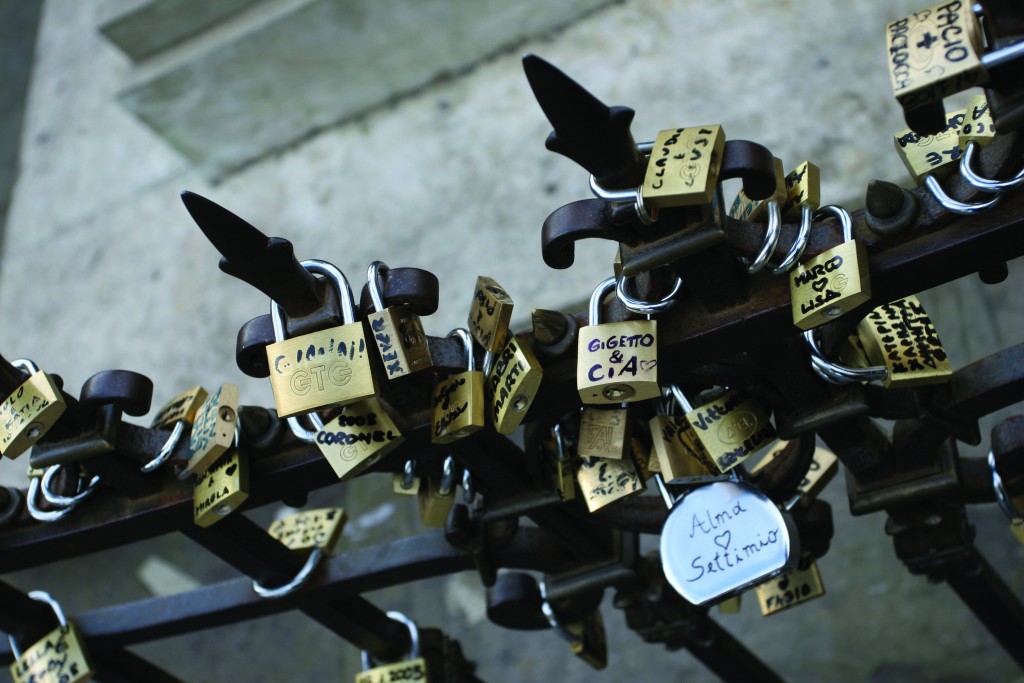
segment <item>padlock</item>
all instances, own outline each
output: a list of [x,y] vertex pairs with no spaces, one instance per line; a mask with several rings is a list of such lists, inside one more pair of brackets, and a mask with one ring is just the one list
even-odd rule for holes
[[649,422],[650,433],[660,473],[668,483],[695,483],[709,481],[721,475],[714,461],[696,438],[688,417],[693,409],[686,397],[678,387],[670,386],[668,399],[680,407],[684,414],[672,416],[670,410],[661,410],[667,414],[653,416]]
[[686,413],[686,418],[693,429],[693,446],[703,451],[721,473],[725,473],[769,445],[775,439],[776,433],[768,415],[758,400],[747,393],[730,390],[715,399]]
[[490,277],[478,276],[468,318],[468,328],[471,335],[484,349],[486,353],[495,353],[502,349],[509,326],[514,303],[504,288]]
[[965,149],[968,142],[974,142],[983,147],[993,140],[996,134],[995,129],[986,95],[981,93],[972,96],[966,109],[964,121],[958,132],[958,144],[961,149]]
[[776,184],[775,190],[771,196],[762,200],[756,200],[750,199],[741,187],[729,210],[730,217],[751,222],[756,222],[767,218],[767,207],[769,202],[774,201],[781,207],[785,205],[788,195],[785,175],[781,159],[774,157],[773,159],[775,168]]
[[577,386],[583,404],[600,405],[639,401],[660,396],[660,389],[657,379],[657,322],[653,320],[628,321],[613,323],[600,323],[601,299],[618,284],[615,278],[607,278],[595,289],[590,300],[588,325],[581,327],[578,333]]
[[524,345],[514,334],[508,334],[508,340],[493,362],[487,382],[492,419],[496,430],[502,434],[511,434],[521,423],[530,407],[542,381],[543,371],[536,356],[528,345]]
[[421,657],[419,632],[415,623],[403,614],[395,611],[388,611],[387,616],[402,623],[409,629],[411,646],[408,658],[399,662],[387,664],[375,664],[367,651],[362,651],[362,671],[356,674],[354,683],[390,683],[394,682],[411,683],[429,683],[429,673],[427,661]]
[[664,573],[670,585],[687,600],[696,605],[703,605],[736,595],[745,589],[791,570],[799,557],[798,539],[791,516],[785,514],[757,488],[743,481],[719,481],[696,487],[677,498],[668,489],[660,475],[654,475],[670,513],[661,531],[660,552]]
[[577,463],[576,478],[589,511],[593,513],[609,504],[628,496],[642,492],[646,487],[644,480],[640,477],[631,458],[615,459],[588,457],[580,457]]
[[852,218],[847,210],[837,206],[828,205],[815,214],[816,219],[827,213],[835,215],[841,222],[843,239],[842,243],[795,267],[790,274],[790,286],[793,321],[799,329],[808,330],[836,318],[870,299],[870,283],[867,254],[864,245],[856,240],[853,234]]
[[347,515],[343,508],[324,508],[322,509],[306,510],[275,520],[268,529],[268,534],[291,550],[307,550],[320,549],[325,555],[333,555],[347,521]]
[[403,443],[404,437],[376,397],[372,397],[363,401],[345,406],[341,413],[318,430],[315,439],[316,444],[340,480],[353,477],[371,466]]
[[483,372],[476,370],[472,339],[465,329],[457,328],[447,336],[457,336],[462,339],[467,356],[467,370],[442,379],[435,387],[432,400],[432,426],[431,439],[433,443],[446,444],[465,437],[477,431],[485,425],[484,403],[484,377]]
[[784,177],[784,183],[786,196],[781,206],[782,217],[784,221],[791,221],[800,220],[805,207],[816,211],[820,205],[821,196],[820,189],[820,169],[810,161],[804,161]]
[[421,478],[415,475],[415,462],[412,460],[406,460],[402,473],[396,473],[392,475],[392,480],[393,492],[399,495],[418,496],[421,486]]
[[[839,470],[839,464],[838,457],[828,449],[816,446],[807,473],[798,485],[794,497],[784,506],[787,510],[791,509],[795,504],[799,503],[806,507],[817,498],[827,485],[835,478]],[[749,468],[749,473],[753,475],[771,463],[776,457],[780,457],[789,442],[785,440],[778,440],[774,448],[753,467]]]
[[549,469],[554,489],[559,495],[560,500],[567,501],[575,498],[575,478],[572,462],[573,458],[562,434],[561,424],[556,424],[551,428],[555,446],[555,455],[549,459]]
[[367,322],[381,357],[388,379],[393,379],[433,366],[426,337],[419,316],[412,312],[409,306],[394,306],[385,308],[379,283],[379,276],[388,271],[388,266],[380,261],[375,261],[368,267],[368,289],[375,311],[367,317]]
[[771,579],[755,587],[755,591],[762,615],[767,616],[825,595],[825,590],[819,570],[813,561],[802,563],[796,570]]
[[195,525],[207,528],[235,510],[245,502],[249,494],[248,457],[239,450],[236,440],[235,447],[221,457],[202,474],[197,477],[194,484],[193,506]]
[[931,175],[941,179],[956,170],[956,162],[960,159],[962,152],[959,135],[967,117],[968,109],[960,109],[948,115],[945,128],[939,133],[928,136],[923,136],[909,129],[902,130],[894,135],[894,143],[896,151],[913,180],[919,185],[923,184],[927,176]]
[[645,207],[658,209],[667,207],[705,205],[709,203],[716,188],[725,145],[725,132],[719,124],[663,130],[659,132],[653,144],[641,191],[642,202]]
[[869,362],[874,365],[884,365],[887,371],[884,386],[901,388],[948,382],[952,376],[952,369],[945,351],[930,318],[916,296],[912,295],[875,308],[858,324],[857,333],[862,343]]
[[224,383],[215,393],[207,397],[195,414],[195,420],[190,437],[190,456],[187,469],[195,474],[203,474],[228,449],[235,440],[238,427],[239,391],[238,386],[232,383]]
[[595,457],[620,460],[627,457],[631,450],[631,426],[630,412],[627,405],[623,403],[622,407],[610,408],[586,406],[582,408],[578,433],[577,454],[581,457]]
[[419,490],[419,510],[422,523],[426,527],[443,528],[454,501],[455,480],[454,475],[454,459],[450,456],[446,456],[443,466],[443,471],[440,479],[430,476],[423,478]]
[[12,459],[16,458],[34,445],[57,421],[65,411],[66,403],[60,390],[53,379],[29,360],[16,360],[11,364],[31,374],[16,390],[0,402],[0,454]]
[[377,392],[377,380],[371,370],[362,324],[356,320],[350,287],[342,272],[330,263],[317,260],[306,260],[301,263],[306,270],[323,276],[337,288],[344,324],[287,340],[280,306],[272,300],[271,312],[276,342],[266,347],[272,389],[279,418],[283,418],[334,406],[348,405],[374,396]]
[[23,652],[19,648],[12,636],[8,636],[10,647],[15,660],[9,668],[14,683],[78,683],[89,680],[93,674],[93,670],[79,634],[73,623],[67,620],[59,604],[45,591],[31,591],[27,595],[34,600],[45,602],[54,610],[59,626]]
[[209,395],[202,386],[196,386],[181,393],[170,400],[161,408],[157,412],[150,425],[151,429],[164,429],[182,423],[192,426],[199,408]]
[[987,74],[980,57],[982,36],[980,26],[969,2],[954,1],[941,3],[890,23],[886,27],[888,64],[893,92],[898,102],[907,110],[917,109],[942,100],[946,96],[986,82]]

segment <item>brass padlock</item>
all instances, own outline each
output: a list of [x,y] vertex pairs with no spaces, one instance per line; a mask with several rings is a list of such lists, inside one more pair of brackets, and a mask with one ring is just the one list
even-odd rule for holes
[[302,261],[303,268],[313,273],[322,275],[337,288],[344,324],[287,340],[280,306],[272,300],[271,310],[275,339],[266,349],[272,389],[279,418],[284,418],[328,407],[348,405],[374,396],[377,392],[377,381],[371,370],[362,324],[356,320],[350,287],[342,272],[330,263],[317,260]]
[[797,570],[773,578],[757,586],[755,591],[761,611],[763,616],[767,616],[825,595],[825,590],[820,573],[815,563],[811,562],[802,562]]
[[207,528],[235,510],[245,502],[249,494],[248,458],[239,451],[237,445],[222,456],[207,470],[196,478],[194,485],[193,503],[194,511],[194,524]]
[[399,662],[387,664],[375,664],[367,651],[362,651],[362,671],[356,674],[354,683],[391,683],[395,682],[410,683],[429,683],[429,668],[426,660],[421,657],[419,635],[418,629],[415,623],[403,614],[395,611],[389,611],[386,616],[402,623],[409,629],[411,646],[408,658]]
[[757,399],[743,392],[730,390],[711,402],[706,403],[687,413],[686,417],[693,429],[694,444],[705,452],[720,472],[725,473],[769,445],[775,438],[776,432],[767,414]]
[[584,406],[581,413],[577,446],[577,454],[581,457],[596,457],[620,460],[627,457],[631,450],[631,421],[628,406],[624,404],[620,407],[611,408]]
[[713,460],[697,439],[688,418],[693,409],[686,397],[679,388],[673,385],[669,387],[670,399],[683,410],[683,414],[674,416],[669,409],[662,410],[667,414],[654,416],[649,422],[652,443],[659,469],[666,482],[677,484],[684,483],[694,483],[711,480],[721,476]]
[[603,670],[607,665],[608,648],[602,614],[599,608],[595,609],[580,621],[564,623],[559,619],[547,597],[546,581],[542,580],[539,585],[542,611],[552,630],[568,642],[574,655],[596,670]]
[[784,177],[785,192],[786,196],[781,209],[783,220],[787,221],[800,220],[805,207],[813,211],[818,209],[821,200],[820,181],[820,169],[810,161],[804,161]]
[[887,387],[908,387],[948,382],[952,375],[952,368],[932,322],[917,297],[909,296],[875,308],[858,324],[857,331],[869,361],[875,365],[884,365],[888,372],[883,384]]
[[622,498],[639,493],[647,487],[644,480],[640,477],[632,460],[628,458],[618,460],[592,457],[582,457],[578,459],[576,477],[589,511],[594,512]]
[[838,218],[842,226],[843,242],[794,268],[790,274],[790,285],[793,321],[799,329],[808,330],[836,318],[869,300],[871,293],[866,249],[853,235],[852,218],[847,210],[838,206],[830,205],[824,207],[815,215],[816,219],[829,212]]
[[484,349],[486,353],[495,353],[501,349],[509,326],[514,303],[504,288],[490,277],[478,276],[468,318],[468,328],[471,335]]
[[580,327],[578,335],[577,385],[581,401],[585,404],[602,405],[639,401],[660,396],[660,389],[657,379],[657,322],[653,320],[628,321],[613,323],[600,323],[601,302],[604,296],[616,286],[617,280],[613,277],[605,280],[595,289],[590,300],[588,325]]
[[[787,511],[798,503],[807,506],[820,495],[821,491],[835,478],[839,471],[838,457],[828,449],[817,447],[814,451],[807,473],[798,485],[793,498],[784,506]],[[789,442],[785,440],[778,440],[774,448],[753,467],[749,468],[749,474],[754,474],[764,468],[776,458],[780,457]]]
[[12,459],[16,458],[34,445],[57,421],[65,411],[66,403],[60,390],[52,378],[29,360],[16,360],[11,364],[31,374],[11,395],[9,395],[0,404],[0,454]]
[[320,549],[325,555],[333,555],[347,521],[347,515],[343,508],[325,508],[323,509],[306,510],[275,520],[268,529],[268,534],[291,550],[307,550]]
[[454,475],[454,459],[450,456],[446,456],[443,466],[442,476],[438,479],[432,476],[423,478],[419,490],[419,510],[422,523],[426,527],[444,528],[449,513],[454,503],[455,480]]
[[980,57],[982,36],[981,29],[972,9],[972,4],[967,2],[947,1],[886,24],[888,62],[893,93],[905,110],[916,109],[941,100],[947,96],[986,82],[988,77]]
[[202,386],[196,386],[181,393],[171,399],[157,412],[150,425],[151,429],[165,429],[181,423],[192,425],[195,421],[196,413],[209,395]]
[[396,473],[392,475],[392,480],[393,492],[399,495],[418,496],[421,486],[421,478],[415,475],[415,461],[411,460],[406,460],[402,473]]
[[404,442],[404,437],[376,397],[372,397],[363,401],[345,406],[342,412],[318,430],[315,439],[316,444],[338,477],[343,480],[354,476],[371,466]]
[[558,493],[560,500],[567,501],[575,498],[575,478],[572,463],[572,456],[562,434],[560,424],[555,424],[552,428],[552,433],[555,443],[555,454],[551,461],[551,474],[554,490]]
[[928,136],[923,136],[909,129],[902,130],[894,135],[894,147],[910,175],[918,185],[923,184],[929,175],[941,178],[955,171],[962,152],[959,135],[968,113],[967,108],[948,114],[945,128],[939,133]]
[[380,275],[388,270],[388,266],[380,261],[373,261],[368,268],[368,289],[375,311],[367,317],[367,321],[389,379],[403,376],[433,366],[426,337],[419,316],[412,312],[408,306],[394,306],[385,308],[378,282]]
[[228,450],[237,437],[238,424],[239,394],[238,386],[232,383],[224,383],[215,393],[207,397],[196,412],[194,425],[190,437],[190,456],[187,469],[195,474],[202,474],[224,453]]
[[958,143],[961,149],[965,149],[968,142],[974,142],[983,147],[994,139],[996,132],[986,95],[982,93],[972,96],[967,107],[963,124],[958,133]]
[[524,344],[512,334],[508,334],[508,340],[495,359],[488,375],[489,403],[495,428],[500,434],[511,434],[521,423],[530,407],[542,381],[543,371],[538,360],[530,347]]
[[738,192],[729,210],[730,217],[751,222],[755,222],[767,218],[767,207],[769,202],[774,201],[781,207],[785,205],[787,197],[786,177],[781,159],[773,157],[776,180],[775,190],[771,196],[762,200],[756,200],[750,199],[742,188]]
[[12,636],[8,636],[10,647],[15,660],[9,668],[14,683],[78,683],[89,680],[93,675],[92,667],[76,628],[65,616],[59,604],[45,591],[31,591],[26,595],[35,600],[47,603],[55,612],[59,626],[23,652],[19,648]]
[[660,208],[709,204],[716,188],[725,145],[725,132],[719,124],[663,130],[659,132],[653,144],[641,191],[642,203],[649,208]]
[[474,433],[485,425],[484,404],[484,377],[481,371],[476,370],[472,339],[465,329],[457,328],[448,335],[462,338],[467,356],[467,370],[450,376],[439,382],[434,389],[432,401],[432,426],[431,439],[433,443],[442,444],[450,443]]

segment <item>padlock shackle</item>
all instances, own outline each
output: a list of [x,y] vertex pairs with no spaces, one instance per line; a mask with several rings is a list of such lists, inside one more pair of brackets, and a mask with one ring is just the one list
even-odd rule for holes
[[842,237],[844,242],[849,242],[854,239],[853,232],[852,218],[848,210],[841,206],[837,205],[826,205],[821,207],[815,212],[813,217],[815,220],[823,218],[829,214],[839,219],[842,230]]
[[384,311],[385,307],[381,293],[382,289],[378,284],[380,276],[390,270],[386,263],[379,261],[373,261],[367,268],[368,290],[374,309],[378,312]]
[[602,281],[593,292],[590,299],[588,315],[588,325],[594,325],[599,324],[601,304],[607,293],[617,286],[617,278],[613,276]]
[[645,315],[652,315],[664,312],[673,306],[683,283],[681,278],[677,276],[673,289],[659,301],[649,302],[632,297],[626,290],[625,285],[630,278],[625,276],[619,276],[616,286],[616,296],[626,309],[634,313]]
[[452,455],[447,455],[443,463],[442,475],[438,489],[439,496],[448,496],[453,489],[455,484],[454,463],[454,459]]
[[668,385],[668,389],[678,405],[682,410],[684,415],[693,411],[693,407],[679,386],[672,384],[674,385]]
[[[409,632],[410,638],[410,651],[407,659],[416,659],[421,657],[419,631],[415,622],[404,614],[397,611],[387,611],[386,616],[406,626]],[[362,671],[366,671],[373,667],[373,660],[367,650],[361,650],[361,661]]]
[[31,360],[26,358],[19,358],[21,359],[16,359],[10,362],[10,364],[19,369],[32,375],[37,374],[40,370],[38,366]]
[[[57,601],[45,591],[35,590],[26,594],[31,599],[47,603],[53,610],[58,620],[59,626],[64,629],[69,624],[61,607]],[[8,635],[10,647],[15,660],[21,660],[22,654],[15,641],[14,636]]]
[[[350,324],[356,321],[355,310],[351,288],[343,272],[331,263],[316,259],[309,259],[301,262],[302,267],[311,273],[321,275],[335,285],[338,291],[343,323]],[[287,336],[282,317],[282,306],[272,299],[270,306],[275,342],[285,341]]]
[[467,357],[467,371],[476,371],[475,359],[473,351],[473,340],[469,332],[464,328],[457,328],[448,333],[447,337],[457,336],[463,341],[464,347]]

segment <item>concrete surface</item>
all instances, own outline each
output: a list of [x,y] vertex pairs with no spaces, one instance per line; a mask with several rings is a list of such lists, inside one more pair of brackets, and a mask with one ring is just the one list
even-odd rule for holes
[[[429,334],[440,334],[463,323],[477,274],[494,276],[517,301],[513,325],[525,326],[530,307],[558,308],[582,300],[609,271],[613,248],[605,243],[579,245],[573,269],[551,272],[540,259],[539,230],[548,212],[589,194],[585,172],[542,147],[549,128],[527,86],[518,57],[534,51],[567,71],[606,102],[634,107],[636,139],[651,139],[659,129],[688,123],[722,122],[729,136],[767,144],[789,167],[809,158],[822,168],[823,199],[856,208],[871,177],[908,183],[889,136],[904,126],[885,74],[882,25],[924,5],[922,1],[793,3],[743,0],[700,4],[686,0],[628,0],[589,14],[566,27],[470,63],[463,74],[434,83],[344,124],[326,128],[213,184],[199,167],[118,104],[118,94],[175,61],[201,57],[212,45],[185,43],[137,67],[96,29],[143,4],[137,0],[45,4],[22,137],[21,161],[0,262],[0,348],[6,357],[27,356],[64,377],[72,392],[99,369],[128,368],[144,372],[156,382],[155,404],[196,383],[237,382],[245,403],[272,404],[267,383],[246,378],[234,367],[234,338],[241,323],[268,310],[264,296],[217,271],[218,256],[179,205],[178,190],[191,189],[224,204],[265,231],[292,240],[300,257],[333,260],[358,287],[369,260],[429,268],[441,279],[441,308],[423,322]],[[718,620],[789,681],[1024,681],[1019,671],[949,590],[908,574],[895,558],[880,515],[851,518],[840,479],[823,494],[834,507],[836,533],[831,552],[819,562],[828,596],[765,620],[749,598],[740,614]],[[385,609],[401,608],[424,624],[443,625],[480,664],[480,676],[487,681],[714,680],[692,657],[643,644],[606,600],[604,610],[610,645],[609,670],[595,675],[550,633],[505,633],[482,619],[482,592],[474,575],[465,574],[367,596]],[[301,615],[293,614],[132,648],[188,681],[287,681],[298,667],[309,681],[352,677],[359,653]],[[185,539],[173,536],[3,577],[18,587],[51,589],[70,612],[145,596],[132,575],[145,558],[156,553],[205,583],[233,576],[233,571]],[[922,295],[957,367],[1020,340],[1024,322],[1015,294],[1024,283],[1024,269],[1013,263],[1010,282],[986,289],[973,277]],[[353,520],[345,544],[368,543],[411,533],[419,527],[413,504],[390,495],[381,477],[320,490],[310,502],[345,504]],[[970,510],[982,548],[1018,595],[1024,590],[1023,552],[993,505]],[[2,481],[22,481],[25,459],[0,466]],[[372,75],[379,55],[368,54],[352,67]],[[373,26],[351,39],[381,40],[381,27]],[[249,514],[265,525],[275,511],[263,508]],[[266,11],[286,15],[284,3],[269,2]],[[217,89],[197,72],[195,88]],[[217,104],[244,113],[243,101]],[[282,64],[281,78],[298,78]],[[982,455],[985,445],[961,452]],[[391,12],[413,11],[397,2]]]

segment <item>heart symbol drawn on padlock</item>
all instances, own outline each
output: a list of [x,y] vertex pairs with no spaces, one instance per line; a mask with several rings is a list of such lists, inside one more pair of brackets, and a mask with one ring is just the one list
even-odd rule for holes
[[812,287],[815,291],[820,293],[826,289],[828,285],[828,278],[821,278],[812,282]]
[[225,476],[232,476],[237,469],[238,466],[237,463],[234,463],[225,469]]
[[721,534],[714,536],[714,543],[724,550],[727,550],[731,541],[731,532],[727,530]]
[[644,372],[650,371],[652,369],[657,366],[657,362],[656,358],[651,360],[641,360],[639,364],[640,366],[640,370]]

